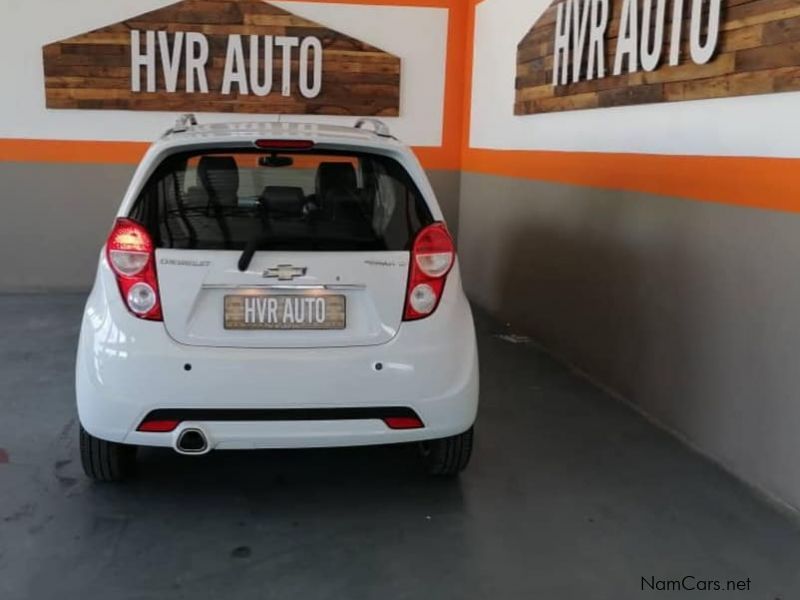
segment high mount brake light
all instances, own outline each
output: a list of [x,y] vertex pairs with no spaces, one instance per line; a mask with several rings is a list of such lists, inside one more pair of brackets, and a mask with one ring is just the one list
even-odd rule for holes
[[163,320],[155,266],[155,249],[151,237],[143,225],[131,219],[117,218],[106,244],[106,250],[108,262],[116,278],[123,301],[130,312],[138,318],[156,321]]
[[455,248],[451,237],[444,223],[436,222],[422,229],[416,237],[412,247],[408,285],[403,319],[407,321],[425,318],[435,311],[441,299],[447,276],[455,262]]
[[314,142],[309,140],[290,140],[278,139],[274,140],[266,139],[260,139],[255,141],[255,146],[260,149],[269,150],[310,150],[315,146]]

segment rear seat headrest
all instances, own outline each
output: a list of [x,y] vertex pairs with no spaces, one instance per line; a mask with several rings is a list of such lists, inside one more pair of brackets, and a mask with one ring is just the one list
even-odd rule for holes
[[234,156],[202,156],[198,164],[198,177],[204,188],[209,194],[214,194],[219,201],[228,203],[236,199],[239,187],[239,172]]
[[343,162],[322,162],[318,168],[316,178],[316,190],[318,197],[322,198],[325,194],[333,191],[338,192],[355,192],[357,189],[357,184],[356,173],[354,167],[351,163]]
[[305,199],[305,195],[301,187],[281,186],[266,186],[263,191],[261,198],[262,204],[269,214],[293,217],[300,217],[303,213],[303,206]]

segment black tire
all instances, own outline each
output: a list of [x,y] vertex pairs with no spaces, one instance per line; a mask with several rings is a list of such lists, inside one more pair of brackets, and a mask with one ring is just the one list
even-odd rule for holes
[[117,482],[125,480],[133,474],[135,466],[135,460],[136,446],[120,444],[96,438],[90,434],[81,426],[80,431],[80,443],[81,461],[84,472],[89,478],[103,482]]
[[451,437],[423,442],[419,446],[421,459],[428,474],[435,476],[452,477],[457,475],[466,468],[470,460],[473,444],[474,433],[472,427],[464,433]]

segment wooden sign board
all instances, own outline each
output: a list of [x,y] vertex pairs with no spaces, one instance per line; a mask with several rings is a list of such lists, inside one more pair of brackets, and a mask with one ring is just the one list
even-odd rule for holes
[[800,0],[555,0],[518,45],[516,88],[514,113],[520,115],[582,109],[760,94],[800,90]]
[[108,26],[44,46],[46,107],[60,109],[94,109],[389,116],[399,115],[400,59],[384,51],[259,0],[187,0]]

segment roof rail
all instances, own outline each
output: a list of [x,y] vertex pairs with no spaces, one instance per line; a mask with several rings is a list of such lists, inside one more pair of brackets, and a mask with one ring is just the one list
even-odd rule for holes
[[360,118],[355,122],[354,128],[363,129],[365,125],[371,125],[373,132],[377,135],[384,137],[393,137],[387,125],[381,120],[374,118]]
[[182,132],[187,131],[188,127],[197,125],[197,121],[196,116],[192,113],[188,113],[182,115],[177,119],[175,124],[172,129],[173,134],[174,133]]
[[189,127],[197,125],[197,119],[193,113],[187,113],[180,116],[176,121],[173,127],[167,130],[162,137],[166,137],[175,133],[179,133],[187,131]]

